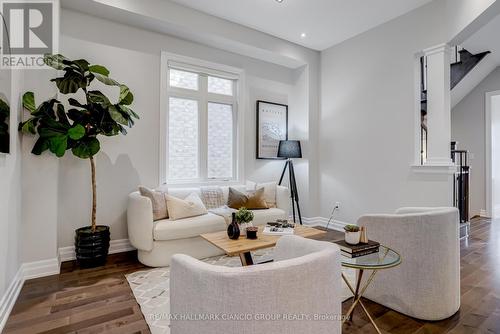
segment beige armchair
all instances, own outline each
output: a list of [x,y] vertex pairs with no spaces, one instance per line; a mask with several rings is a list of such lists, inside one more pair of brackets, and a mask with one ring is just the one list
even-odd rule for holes
[[402,262],[400,266],[387,270],[381,270],[365,293],[365,297],[385,306],[412,317],[427,320],[439,320],[447,318],[457,312],[460,307],[460,260],[459,237],[459,214],[456,208],[400,208],[395,214],[383,215],[366,215],[359,218],[358,225],[367,227],[368,237],[396,250],[402,255]]
[[240,268],[231,268],[211,265],[197,260],[187,255],[174,255],[172,259],[170,279],[171,305],[171,334],[178,334],[237,334],[300,334],[307,333],[324,334],[341,333],[341,269],[339,248],[331,243],[306,239],[296,236],[284,236],[277,243],[275,254],[275,262]]

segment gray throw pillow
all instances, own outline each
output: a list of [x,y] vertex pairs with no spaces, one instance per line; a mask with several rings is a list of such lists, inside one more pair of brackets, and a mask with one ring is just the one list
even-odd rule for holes
[[168,212],[167,208],[166,197],[165,198],[166,193],[161,191],[155,190],[150,189],[139,185],[139,191],[141,195],[146,197],[150,199],[152,204],[153,216],[154,221],[168,218]]

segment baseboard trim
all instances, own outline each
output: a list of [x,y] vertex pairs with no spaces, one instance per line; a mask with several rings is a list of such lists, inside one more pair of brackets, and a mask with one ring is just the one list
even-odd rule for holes
[[321,217],[304,217],[302,222],[306,225],[313,226],[318,226],[325,227],[326,229],[327,225],[328,225],[328,229],[339,231],[344,231],[344,227],[349,224],[348,223],[338,220],[332,219],[332,221],[328,224],[329,218]]
[[[121,253],[122,252],[132,251],[136,249],[130,243],[129,239],[119,239],[115,240],[111,240],[110,243],[109,254]],[[70,246],[68,247],[62,247],[58,249],[59,264],[63,262],[75,260],[76,259],[75,252],[75,246]]]
[[21,266],[12,280],[9,286],[0,300],[0,333],[1,333],[13,308],[21,290],[24,282],[22,266]]
[[57,258],[32,262],[22,264],[21,267],[23,278],[25,280],[47,276],[59,274],[60,270],[59,262]]
[[44,260],[26,263],[21,264],[21,265],[6,291],[0,302],[0,331],[1,333],[13,308],[25,281],[30,279],[52,275],[59,274],[59,261],[54,257],[53,259]]
[[486,210],[482,209],[481,208],[479,215],[481,217],[485,218],[489,218],[489,216]]

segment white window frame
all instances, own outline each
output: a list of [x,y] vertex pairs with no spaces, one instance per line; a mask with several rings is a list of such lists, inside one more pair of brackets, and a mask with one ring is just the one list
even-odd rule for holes
[[[182,186],[183,185],[236,184],[240,183],[244,180],[243,137],[244,112],[242,106],[244,106],[244,70],[229,66],[210,62],[190,57],[178,55],[162,51],[161,55],[160,96],[160,120],[159,167],[159,185],[165,184]],[[170,97],[184,98],[198,101],[199,115],[198,121],[199,125],[198,148],[199,178],[190,180],[168,180],[168,173],[169,149],[168,145],[169,131],[168,121]],[[222,179],[207,179],[207,158],[208,136],[206,127],[208,114],[208,102],[229,104],[233,106],[233,177]],[[204,74],[203,79],[199,79],[197,91],[170,86],[169,68]],[[200,94],[200,90],[207,90],[207,81],[206,76],[211,76],[234,80],[232,96],[210,93]]]

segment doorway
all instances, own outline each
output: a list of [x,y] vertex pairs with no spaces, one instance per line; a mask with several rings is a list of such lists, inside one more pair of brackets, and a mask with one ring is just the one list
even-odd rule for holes
[[485,140],[486,158],[486,209],[488,217],[495,218],[500,218],[500,91],[495,91],[486,93],[485,110],[485,117],[486,123],[485,129],[486,136]]

